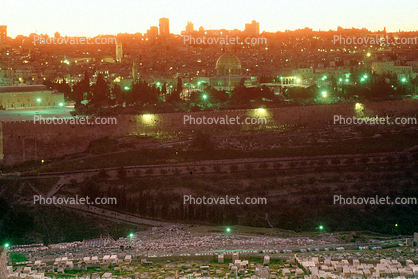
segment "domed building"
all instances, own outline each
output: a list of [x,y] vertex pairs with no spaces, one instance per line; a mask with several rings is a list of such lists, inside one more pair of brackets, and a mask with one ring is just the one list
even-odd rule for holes
[[241,76],[242,74],[242,70],[241,63],[239,58],[233,54],[229,52],[226,52],[219,57],[216,62],[216,66],[215,68],[217,77],[218,76]]
[[239,86],[252,87],[257,87],[257,76],[244,76],[240,59],[235,55],[230,52],[224,52],[216,61],[214,74],[216,75],[209,77],[205,77],[201,76],[193,78],[193,80],[190,84],[190,89],[188,89],[188,92],[192,92],[194,90],[198,90],[203,91],[206,86],[211,86],[217,90],[221,90],[230,91]]

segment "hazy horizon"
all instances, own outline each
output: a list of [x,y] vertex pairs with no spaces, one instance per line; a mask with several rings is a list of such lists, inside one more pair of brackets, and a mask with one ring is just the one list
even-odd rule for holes
[[371,31],[382,30],[385,26],[388,32],[402,31],[416,31],[418,27],[413,13],[418,9],[418,1],[408,1],[404,3],[400,3],[387,0],[377,2],[373,0],[354,0],[349,3],[341,0],[334,1],[322,0],[312,2],[305,0],[295,0],[291,4],[268,1],[254,2],[246,0],[240,3],[229,0],[223,1],[217,0],[205,3],[198,3],[192,6],[187,1],[177,0],[167,3],[161,0],[150,3],[144,3],[134,0],[123,0],[118,2],[93,0],[88,2],[77,0],[70,2],[46,0],[43,6],[28,0],[21,0],[19,7],[12,2],[3,2],[0,14],[0,25],[8,25],[8,36],[13,37],[33,33],[53,35],[57,30],[62,36],[96,36],[102,34],[135,33],[145,33],[150,26],[158,26],[158,18],[165,17],[170,18],[170,33],[179,34],[184,29],[188,21],[192,21],[196,30],[201,26],[207,29],[243,30],[246,24],[254,20],[260,23],[260,32],[271,32],[309,28],[326,31],[340,26],[344,28],[366,28]]

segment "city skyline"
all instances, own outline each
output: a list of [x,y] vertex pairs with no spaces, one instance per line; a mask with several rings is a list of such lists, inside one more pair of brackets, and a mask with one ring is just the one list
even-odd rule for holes
[[4,3],[0,13],[1,20],[0,25],[8,25],[8,36],[13,37],[20,34],[27,35],[31,33],[46,34],[52,36],[57,31],[64,36],[96,36],[102,34],[135,33],[145,33],[150,26],[158,26],[160,18],[164,17],[170,20],[170,33],[179,34],[185,29],[188,20],[193,22],[195,30],[202,26],[206,29],[244,30],[245,24],[255,20],[260,23],[260,32],[272,32],[298,29],[307,27],[317,30],[336,30],[338,26],[345,28],[366,28],[372,31],[382,30],[386,26],[388,33],[400,30],[407,31],[414,31],[418,29],[418,24],[415,24],[413,11],[418,7],[418,3],[411,1],[401,4],[387,0],[379,2],[377,7],[375,1],[366,1],[354,0],[348,4],[342,1],[333,1],[323,0],[313,3],[303,0],[299,0],[288,5],[268,1],[264,1],[254,6],[253,2],[247,1],[238,4],[231,1],[215,1],[210,3],[199,3],[199,7],[191,9],[188,3],[182,0],[173,1],[169,3],[162,1],[144,4],[131,0],[123,0],[116,5],[109,1],[92,1],[87,3],[77,0],[71,3],[48,1],[47,5],[40,7],[34,3],[25,0],[19,7],[10,2]]

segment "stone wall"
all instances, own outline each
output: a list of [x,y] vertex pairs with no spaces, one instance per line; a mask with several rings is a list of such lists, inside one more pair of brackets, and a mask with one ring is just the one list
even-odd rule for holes
[[0,247],[0,279],[6,279],[7,277],[7,263],[6,250],[2,247]]
[[[96,140],[107,136],[136,135],[155,132],[208,129],[226,129],[237,130],[284,125],[294,125],[301,124],[311,126],[333,123],[334,115],[341,115],[345,117],[359,116],[380,117],[388,113],[398,115],[416,115],[418,111],[418,101],[410,99],[406,101],[392,101],[369,103],[363,104],[361,111],[353,104],[305,106],[281,108],[248,110],[229,110],[213,112],[191,112],[139,115],[132,116],[124,115],[116,117],[117,124],[108,124],[102,125],[92,124],[86,125],[74,124],[63,124],[59,125],[34,123],[33,121],[11,122],[1,122],[0,139],[0,154],[3,164],[11,165],[30,160],[36,160],[56,158],[68,154],[85,151],[92,140]],[[247,117],[263,118],[267,119],[267,124],[254,125],[220,124],[214,124],[210,125],[198,124],[204,118],[229,119],[239,117],[241,122]],[[191,118],[195,119],[195,124],[191,123]],[[90,118],[91,124],[96,120]]]

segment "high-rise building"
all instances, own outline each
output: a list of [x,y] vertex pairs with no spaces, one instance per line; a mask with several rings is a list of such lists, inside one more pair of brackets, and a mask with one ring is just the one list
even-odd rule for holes
[[156,26],[150,26],[150,27],[149,31],[148,29],[146,35],[149,41],[150,40],[155,40],[158,35],[158,27]]
[[189,34],[193,32],[194,30],[194,26],[192,22],[190,21],[188,21],[186,27],[186,34]]
[[7,41],[7,25],[0,25],[0,45],[6,45]]
[[257,36],[261,33],[260,32],[259,22],[257,22],[254,20],[253,19],[251,23],[246,23],[245,26],[245,32],[247,36]]
[[123,55],[122,42],[117,42],[116,47],[116,62],[122,62]]
[[159,19],[159,35],[162,36],[168,36],[169,34],[169,19],[163,17]]

